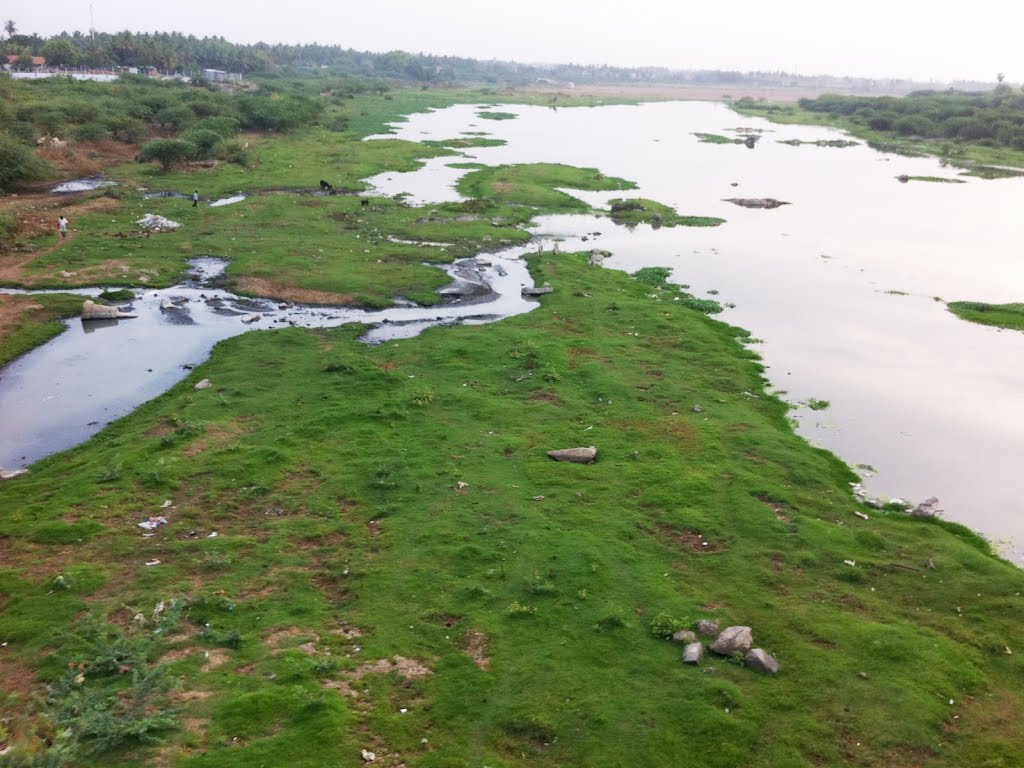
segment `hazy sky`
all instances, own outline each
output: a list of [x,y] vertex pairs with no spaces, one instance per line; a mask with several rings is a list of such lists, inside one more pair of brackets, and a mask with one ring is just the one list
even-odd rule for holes
[[46,35],[89,28],[91,5],[97,31],[178,31],[199,36],[217,35],[236,42],[317,42],[370,51],[397,50],[532,62],[568,62],[633,66],[657,65],[686,69],[783,70],[796,73],[908,77],[921,80],[979,79],[992,82],[1000,71],[1012,82],[1024,82],[1024,57],[1020,40],[1024,24],[1024,3],[1013,0],[978,0],[955,4],[949,0],[859,0],[845,4],[823,0],[509,0],[299,0],[295,2],[257,0],[3,0],[0,16],[15,20],[19,32]]

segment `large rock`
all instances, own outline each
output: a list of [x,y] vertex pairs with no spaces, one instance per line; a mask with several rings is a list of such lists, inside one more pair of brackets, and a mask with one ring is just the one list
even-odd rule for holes
[[738,653],[746,654],[752,648],[752,632],[750,627],[744,626],[731,626],[722,631],[710,646],[710,650],[718,655],[729,656]]
[[720,631],[718,622],[705,619],[697,621],[696,630],[700,635],[710,637],[717,637]]
[[525,297],[534,297],[552,293],[554,289],[549,283],[545,283],[541,286],[526,286],[521,289],[521,295]]
[[778,661],[772,656],[760,648],[748,650],[745,656],[744,661],[746,666],[756,671],[768,674],[776,674],[779,669]]
[[699,642],[694,642],[686,645],[683,655],[683,662],[687,664],[698,665],[702,663],[704,655],[704,645]]
[[581,464],[587,464],[595,462],[597,450],[593,445],[589,447],[581,447],[548,451],[547,455],[557,461],[562,461]]
[[697,637],[695,633],[689,630],[679,630],[672,635],[672,640],[677,643],[688,645],[696,641]]
[[918,518],[933,518],[939,516],[943,510],[939,508],[939,499],[936,497],[931,497],[920,503],[910,511],[910,516]]
[[115,306],[110,306],[98,304],[91,300],[86,300],[83,304],[81,318],[83,320],[106,319],[131,318],[138,317],[135,314],[126,312]]

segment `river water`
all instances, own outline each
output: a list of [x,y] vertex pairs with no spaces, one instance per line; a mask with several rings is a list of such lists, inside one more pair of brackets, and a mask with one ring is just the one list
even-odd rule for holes
[[[377,194],[405,194],[414,205],[461,199],[453,186],[464,172],[448,166],[470,160],[486,164],[554,162],[590,167],[637,182],[639,189],[626,193],[573,193],[598,207],[618,196],[644,196],[672,206],[682,213],[727,218],[719,228],[625,228],[595,216],[547,216],[536,220],[535,234],[542,245],[558,241],[562,250],[599,248],[613,252],[605,266],[631,271],[647,266],[670,266],[675,281],[730,306],[719,318],[752,331],[772,384],[791,404],[799,433],[853,464],[871,465],[864,475],[866,489],[882,499],[940,497],[946,516],[985,534],[1012,560],[1023,561],[1024,512],[1015,481],[1024,430],[1024,334],[968,324],[949,313],[941,300],[1021,301],[1024,293],[1024,178],[960,183],[897,182],[898,174],[957,177],[933,159],[905,158],[861,147],[784,146],[778,139],[829,140],[841,135],[821,127],[787,127],[738,116],[719,103],[686,102],[592,108],[500,107],[517,119],[491,122],[466,105],[412,116],[394,127],[399,138],[445,140],[481,130],[508,143],[429,161],[415,173],[385,173],[370,180]],[[295,325],[306,327],[368,323],[367,342],[410,336],[436,323],[491,321],[536,307],[519,293],[530,281],[518,248],[448,267],[458,300],[440,307],[397,306],[380,312],[295,306],[241,299],[207,284],[219,263],[199,259],[194,280],[171,289],[142,291],[132,305],[138,319],[68,324],[68,331],[0,371],[0,467],[16,468],[83,441],[110,422],[174,385],[221,340],[249,330]],[[736,129],[763,131],[755,147],[698,143],[693,132],[736,135]],[[724,201],[733,197],[774,197],[791,204],[773,210],[745,209]],[[814,411],[802,404],[812,398],[830,401],[829,409]]]
[[[629,193],[573,193],[595,205],[620,196],[643,196],[672,206],[682,214],[718,216],[728,220],[718,228],[626,229],[586,215],[540,218],[537,233],[565,239],[561,250],[598,247],[615,254],[605,265],[630,271],[646,266],[665,266],[696,295],[735,305],[717,317],[752,331],[772,384],[791,403],[800,434],[862,469],[867,491],[883,499],[940,497],[945,517],[985,533],[1009,558],[1021,563],[1024,540],[1024,503],[1015,479],[1024,449],[1024,334],[965,323],[946,310],[944,301],[973,300],[999,303],[1024,300],[1024,179],[985,180],[966,177],[930,158],[907,158],[858,146],[843,148],[782,144],[778,141],[842,139],[840,132],[820,127],[774,125],[760,119],[738,116],[722,104],[686,102],[574,109],[501,106],[518,118],[496,122],[478,117],[479,108],[465,105],[413,116],[393,127],[397,138],[445,140],[479,130],[508,143],[503,146],[471,149],[458,158],[436,158],[412,174],[385,173],[371,180],[380,194],[406,193],[417,204],[460,199],[453,185],[463,172],[447,165],[470,160],[485,164],[553,162],[589,167],[637,182],[639,189]],[[737,136],[736,129],[762,130],[756,146],[699,143],[693,132]],[[734,197],[773,197],[792,204],[772,210],[746,209],[724,201]],[[898,182],[900,174],[964,179],[965,183]],[[813,398],[830,401],[826,411],[799,405]],[[579,239],[593,230],[603,232],[598,241]]]

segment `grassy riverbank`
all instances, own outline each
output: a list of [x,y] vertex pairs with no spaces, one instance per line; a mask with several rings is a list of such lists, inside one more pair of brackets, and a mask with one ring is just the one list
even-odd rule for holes
[[[742,330],[708,319],[655,268],[631,276],[589,265],[587,254],[544,254],[530,258],[535,279],[555,288],[534,312],[482,327],[433,328],[416,338],[369,347],[355,341],[362,329],[255,331],[222,343],[186,380],[77,448],[38,462],[29,474],[0,485],[0,743],[17,745],[0,766],[360,766],[368,749],[383,766],[678,766],[775,766],[1016,765],[1023,746],[1024,663],[1017,641],[1024,612],[1024,576],[963,526],[862,507],[850,492],[851,470],[793,434],[785,403],[767,393],[762,369]],[[429,302],[440,273],[420,265],[528,239],[521,225],[541,211],[588,209],[556,188],[626,189],[630,181],[557,165],[511,166],[467,175],[468,202],[412,209],[393,199],[311,195],[320,177],[353,189],[370,173],[404,168],[450,150],[307,127],[282,136],[251,137],[249,166],[192,167],[167,174],[134,164],[109,169],[128,189],[79,196],[68,242],[27,226],[0,263],[6,279],[34,285],[96,281],[135,285],[170,284],[192,255],[228,256],[235,287],[269,295],[385,303],[399,292]],[[761,676],[731,658],[684,666],[680,646],[659,635],[700,619],[752,626],[755,642],[779,658],[779,675]],[[250,197],[224,209],[140,197],[133,183],[212,196],[243,190]],[[368,94],[344,106],[370,123],[403,104],[428,105],[431,93],[412,92],[392,101]],[[142,212],[161,213],[183,224],[176,232],[144,236],[132,227]],[[545,451],[593,444],[599,452],[594,465],[555,463]],[[15,202],[42,220],[71,205],[69,200],[42,196]]]

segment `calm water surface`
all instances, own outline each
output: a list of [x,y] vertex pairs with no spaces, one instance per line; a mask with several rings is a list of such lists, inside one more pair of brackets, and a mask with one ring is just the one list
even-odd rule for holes
[[[736,115],[722,105],[690,102],[592,108],[501,107],[518,115],[516,120],[491,121],[477,117],[478,107],[460,106],[415,116],[394,127],[399,139],[452,139],[465,132],[482,131],[508,142],[505,146],[468,150],[459,158],[435,158],[414,174],[386,173],[371,180],[381,194],[408,193],[418,205],[460,198],[452,186],[463,172],[446,166],[469,159],[486,164],[554,162],[590,167],[638,182],[639,189],[625,195],[648,197],[675,207],[680,213],[723,217],[728,223],[714,229],[621,229],[602,217],[564,216],[541,218],[537,233],[564,238],[563,250],[596,247],[614,252],[606,265],[630,271],[646,266],[671,266],[674,280],[701,297],[716,289],[718,300],[737,305],[718,317],[752,331],[774,387],[795,405],[815,397],[832,403],[824,412],[797,406],[798,432],[853,464],[871,465],[878,473],[865,473],[865,485],[874,495],[919,501],[933,494],[941,499],[946,517],[983,532],[1019,563],[1024,539],[1024,504],[1015,478],[1024,454],[1024,334],[969,324],[948,313],[943,302],[963,299],[996,302],[1024,301],[1024,179],[984,180],[965,177],[966,184],[898,183],[898,174],[957,177],[957,171],[929,158],[906,158],[861,147],[784,146],[777,139],[834,139],[841,135],[827,128],[777,125]],[[738,127],[764,130],[756,148],[699,143],[692,132],[728,134]],[[723,201],[731,197],[774,197],[792,204],[773,210],[748,210]],[[624,193],[575,193],[598,205]],[[578,236],[596,230],[603,235],[583,243]]]

